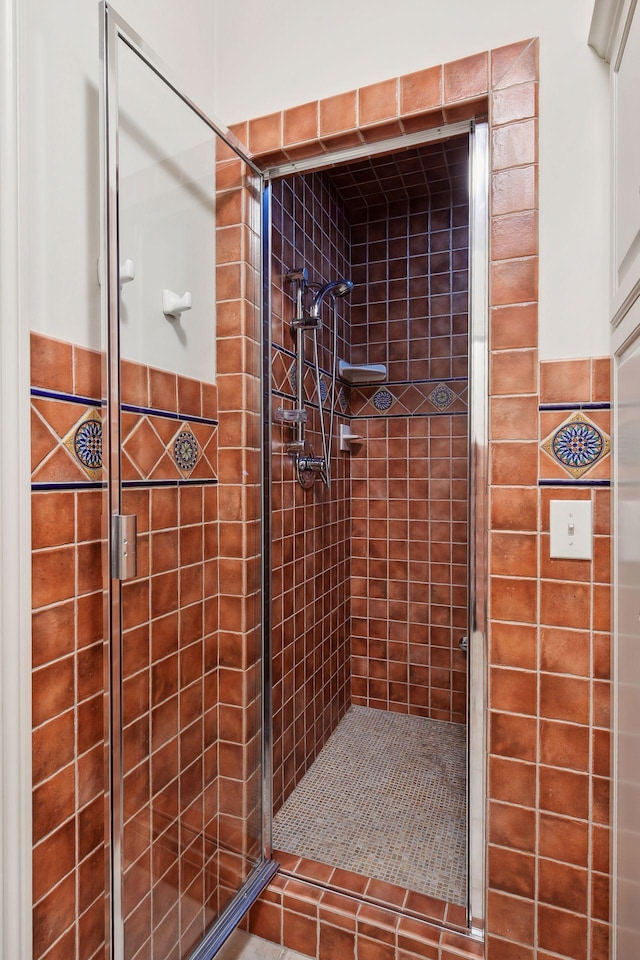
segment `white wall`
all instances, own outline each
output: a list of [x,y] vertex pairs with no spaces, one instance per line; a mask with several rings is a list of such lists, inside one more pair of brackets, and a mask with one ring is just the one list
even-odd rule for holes
[[608,201],[609,135],[607,66],[586,46],[592,7],[590,0],[345,0],[323,0],[318,3],[278,0],[259,5],[252,0],[215,0],[215,113],[228,124],[531,37],[540,36],[540,353],[542,360],[608,354]]
[[[119,156],[119,232],[121,261],[132,260],[135,272],[134,279],[122,285],[120,319],[120,349],[125,358],[207,382],[215,382],[215,192],[216,136],[195,113],[187,108],[129,47],[120,43],[118,74]],[[163,314],[163,293],[166,289],[182,297],[187,292],[191,294],[191,308],[178,317],[168,318]]]
[[[27,277],[24,314],[33,330],[95,348],[101,345],[100,294],[97,282],[97,261],[100,247],[99,58],[99,6],[97,0],[66,0],[62,6],[47,0],[20,0],[20,36],[22,213],[22,264]],[[188,0],[188,15],[183,4],[170,0],[116,0],[114,7],[166,63],[187,92],[206,111],[211,112],[214,86],[213,37],[213,4],[208,0]]]
[[[540,347],[542,359],[608,354],[608,144],[607,67],[586,45],[591,12],[590,0],[484,0],[324,0],[320,3],[279,0],[260,5],[251,0],[189,0],[188,5],[170,0],[115,0],[120,14],[142,35],[204,109],[231,123],[536,35],[541,37],[540,134]],[[33,329],[95,347],[100,343],[100,300],[94,272],[99,249],[98,54],[98,4],[92,0],[67,0],[63,8],[46,0],[21,0],[23,220],[24,262],[29,279],[25,310]]]

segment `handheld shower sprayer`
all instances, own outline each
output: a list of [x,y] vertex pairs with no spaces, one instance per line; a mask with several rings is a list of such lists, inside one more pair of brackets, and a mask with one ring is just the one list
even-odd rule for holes
[[334,299],[337,297],[343,297],[350,293],[354,285],[352,281],[345,279],[330,281],[321,287],[314,296],[309,315],[315,318],[319,318],[321,305],[326,296],[330,296]]

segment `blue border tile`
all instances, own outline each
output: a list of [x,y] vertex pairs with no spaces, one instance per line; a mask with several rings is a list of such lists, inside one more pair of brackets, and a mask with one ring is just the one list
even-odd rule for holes
[[538,479],[538,486],[577,487],[575,486],[590,487],[611,487],[611,480],[599,479],[590,480],[586,479]]
[[576,411],[599,410],[611,410],[611,402],[591,402],[589,403],[548,403],[539,405],[539,411],[553,412],[554,411]]
[[36,397],[55,400],[61,400],[78,404],[102,407],[102,400],[77,395],[73,395],[44,389],[35,387],[31,387],[30,393],[32,397]]
[[121,411],[129,412],[169,419],[176,421],[187,421],[214,426],[219,426],[219,420],[192,415],[167,411],[130,404],[121,404]]
[[[123,489],[136,488],[187,486],[216,485],[220,482],[216,479],[196,479],[138,480],[123,481],[121,485]],[[100,481],[69,481],[65,482],[35,482],[31,484],[32,492],[69,490],[107,489],[107,484]]]
[[52,482],[33,482],[31,485],[32,492],[45,491],[66,490],[107,489],[106,482],[98,481],[80,481]]

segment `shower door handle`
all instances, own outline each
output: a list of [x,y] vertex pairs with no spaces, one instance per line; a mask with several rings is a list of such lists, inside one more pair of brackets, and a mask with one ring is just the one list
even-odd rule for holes
[[137,574],[137,515],[112,515],[112,579],[125,580],[134,578]]

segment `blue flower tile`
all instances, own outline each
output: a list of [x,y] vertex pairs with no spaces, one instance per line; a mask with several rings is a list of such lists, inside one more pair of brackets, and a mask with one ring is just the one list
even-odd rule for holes
[[543,450],[571,476],[577,479],[599,462],[610,451],[610,438],[589,419],[581,413],[577,413],[551,433],[541,445]]
[[431,402],[438,410],[443,411],[447,409],[453,403],[456,398],[455,392],[445,383],[439,383],[431,392],[428,397]]
[[386,389],[379,389],[375,394],[373,398],[373,406],[379,411],[383,412],[389,410],[394,401],[393,395]]
[[100,479],[102,467],[102,422],[100,412],[96,409],[87,409],[79,422],[77,422],[63,441],[66,448],[78,462],[88,476],[92,480]]
[[199,457],[199,448],[197,440],[193,433],[188,430],[183,430],[176,437],[173,448],[173,456],[176,463],[182,472],[190,472],[195,466]]

